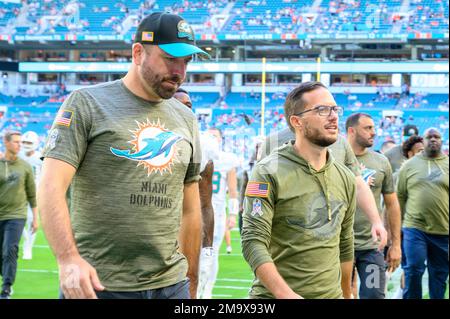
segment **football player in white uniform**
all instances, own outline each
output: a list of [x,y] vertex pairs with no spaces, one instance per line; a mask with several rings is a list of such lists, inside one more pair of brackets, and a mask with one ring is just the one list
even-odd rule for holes
[[[207,273],[206,284],[202,293],[202,299],[212,299],[212,291],[218,274],[219,250],[224,238],[225,232],[227,228],[233,228],[236,223],[236,219],[238,212],[237,185],[236,168],[239,164],[237,156],[231,153],[220,151],[219,159],[214,161],[213,188],[213,194],[212,199],[214,210],[214,236],[213,240],[214,258],[213,264]],[[215,136],[220,147],[222,144],[222,136],[221,131],[215,128],[208,129],[210,134]],[[227,189],[228,191],[228,205],[229,217],[227,222],[226,212],[227,200]]]
[[[200,169],[202,179],[199,183],[200,200],[201,202],[203,232],[202,239],[202,247],[200,256],[199,273],[199,281],[197,287],[197,298],[203,298],[203,294],[209,273],[212,267],[214,259],[213,239],[214,229],[214,212],[212,202],[212,192],[213,190],[212,181],[214,170],[214,161],[218,160],[219,152],[219,146],[215,138],[210,135],[206,132],[200,132],[200,141],[202,153],[202,159]],[[190,98],[188,92],[183,89],[179,88],[175,94],[174,97],[189,108],[192,108],[192,103]]]
[[[22,136],[22,145],[21,152],[19,156],[27,162],[32,166],[35,178],[36,188],[37,188],[39,181],[42,163],[41,157],[41,153],[37,150],[39,146],[39,138],[38,134],[33,131],[26,131]],[[23,246],[23,260],[32,260],[32,249],[35,241],[36,233],[38,226],[38,220],[34,216],[30,206],[28,208],[28,212],[26,224],[23,234],[24,241]]]

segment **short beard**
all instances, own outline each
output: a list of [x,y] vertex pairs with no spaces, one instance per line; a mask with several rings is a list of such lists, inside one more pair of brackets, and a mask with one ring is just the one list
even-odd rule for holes
[[373,146],[373,143],[371,143],[363,139],[358,136],[356,136],[356,143],[362,147],[367,148],[369,148]]
[[[145,82],[145,86],[153,90],[153,92],[163,99],[168,99],[172,98],[182,81],[182,79],[177,75],[170,77],[164,77],[154,72],[152,68],[148,65],[143,65],[141,68],[141,77]],[[162,87],[162,82],[165,80],[170,80],[179,84],[172,89],[166,89]]]
[[307,123],[305,126],[305,132],[304,134],[305,138],[315,145],[323,147],[327,147],[335,143],[337,139],[337,136],[333,137],[327,137],[322,134],[320,134],[318,129],[311,129]]
[[433,158],[438,156],[441,152],[441,147],[440,147],[437,149],[432,149],[431,147],[427,147],[426,149],[425,147],[425,152],[427,156]]

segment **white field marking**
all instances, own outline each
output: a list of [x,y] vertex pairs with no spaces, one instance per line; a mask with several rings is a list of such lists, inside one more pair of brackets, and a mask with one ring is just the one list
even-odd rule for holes
[[249,287],[245,287],[229,286],[220,286],[216,285],[215,284],[214,289],[224,289],[241,290],[249,290]]
[[245,282],[252,283],[253,281],[254,280],[246,279],[239,279],[223,278],[217,278],[216,281],[220,281],[235,282]]
[[22,272],[40,273],[52,273],[56,274],[60,273],[56,270],[47,270],[31,269],[19,269],[21,268],[17,269],[17,271]]
[[242,257],[244,255],[240,254],[232,254],[222,253],[218,255],[221,256],[238,256]]
[[48,249],[49,249],[51,248],[47,245],[33,245],[33,248]]
[[233,297],[233,295],[219,294],[212,294],[212,297],[216,297],[220,298],[225,297]]

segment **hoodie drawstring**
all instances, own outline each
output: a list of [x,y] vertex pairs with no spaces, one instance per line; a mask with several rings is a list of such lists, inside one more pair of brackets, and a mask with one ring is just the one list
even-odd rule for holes
[[323,186],[320,180],[312,169],[309,163],[308,162],[308,166],[311,174],[318,180],[319,184],[322,189],[322,191],[325,196],[326,203],[327,207],[328,220],[331,221],[331,213],[330,196],[329,189],[327,181],[327,170],[324,171],[324,181],[325,185]]

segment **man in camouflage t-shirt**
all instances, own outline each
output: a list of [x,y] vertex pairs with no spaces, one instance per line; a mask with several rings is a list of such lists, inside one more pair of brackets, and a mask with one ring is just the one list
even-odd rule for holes
[[[171,14],[153,13],[140,23],[132,49],[133,63],[124,79],[74,91],[63,104],[54,122],[45,148],[42,180],[38,194],[43,227],[59,264],[62,293],[68,298],[184,298],[195,297],[201,234],[201,219],[198,186],[201,157],[196,119],[192,111],[172,97],[185,78],[187,65],[193,54],[205,53],[194,45],[192,29],[181,17]],[[71,183],[70,221],[64,194]]]
[[[388,249],[387,260],[390,272],[394,271],[399,265],[401,260],[400,230],[401,224],[400,209],[395,190],[391,168],[389,162],[385,156],[370,149],[373,145],[375,134],[375,124],[370,115],[363,113],[355,113],[347,118],[346,125],[348,140],[361,166],[362,176],[371,189],[376,202],[378,212],[381,214],[381,194],[386,207],[386,213],[391,234],[392,244]],[[361,299],[385,299],[386,271],[384,256],[373,242],[371,238],[371,225],[364,213],[358,208],[355,215],[354,229],[355,237],[355,264],[360,280],[359,295]]]

